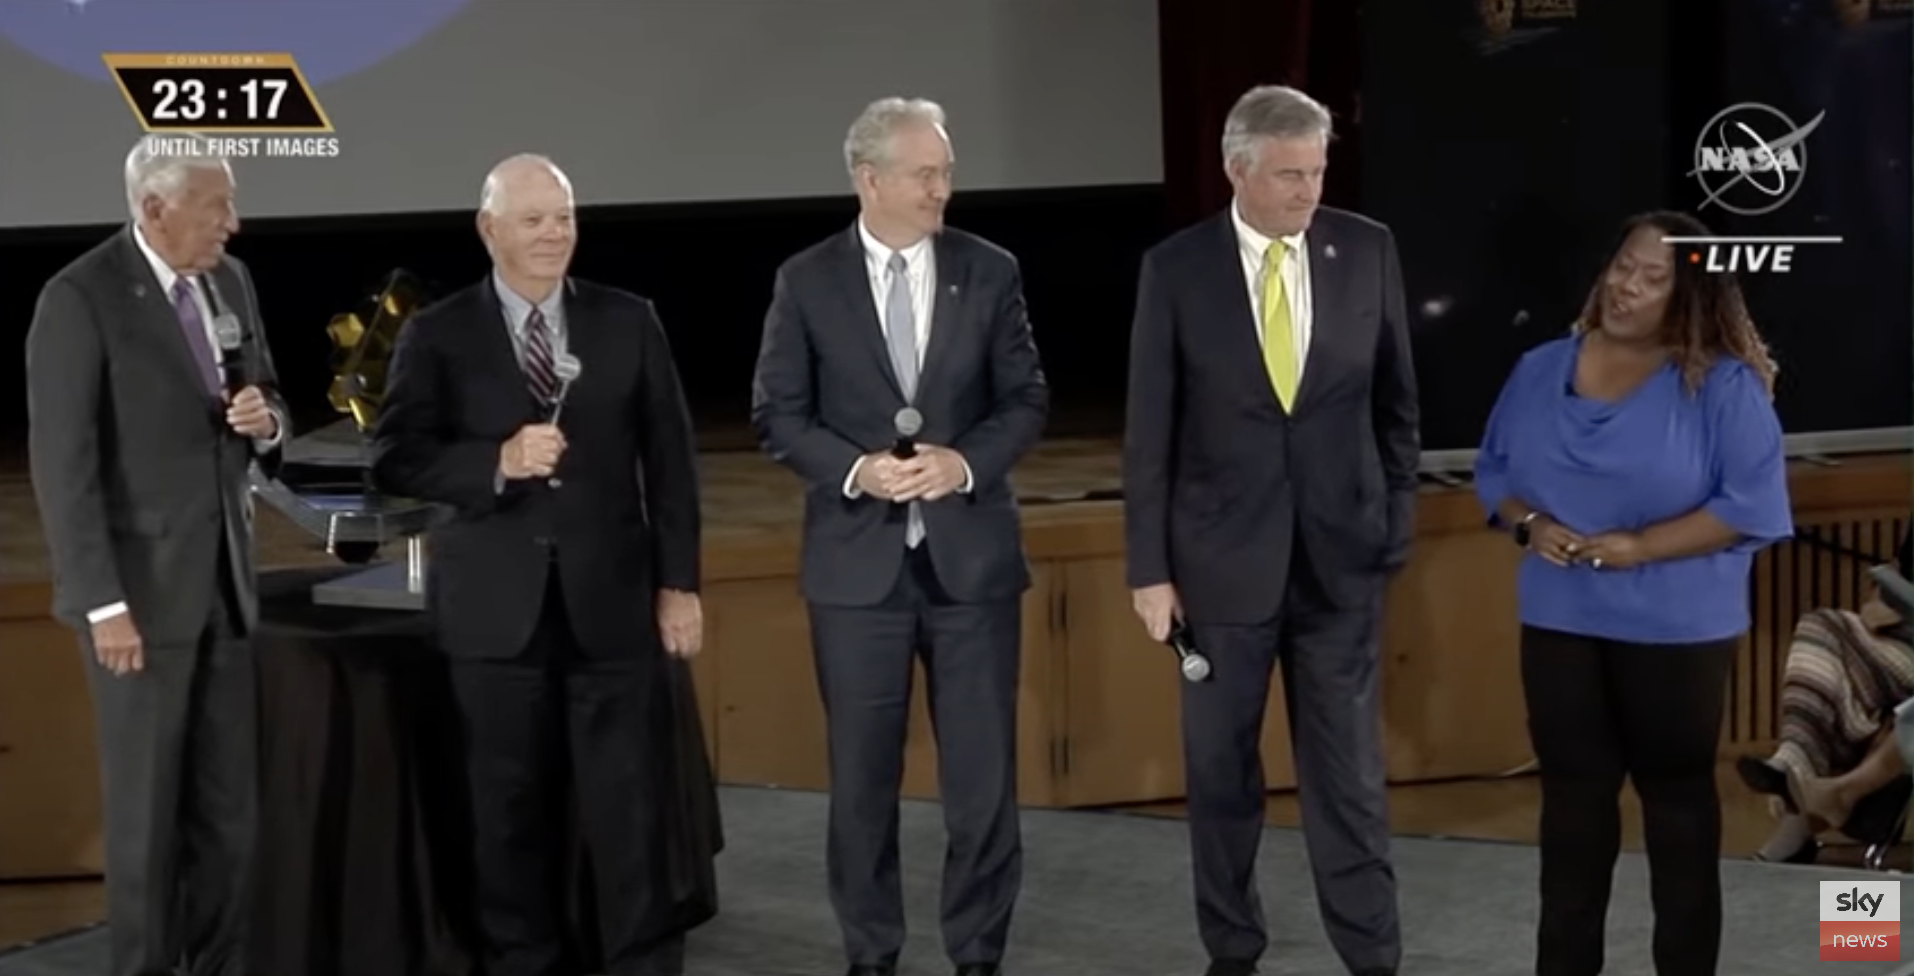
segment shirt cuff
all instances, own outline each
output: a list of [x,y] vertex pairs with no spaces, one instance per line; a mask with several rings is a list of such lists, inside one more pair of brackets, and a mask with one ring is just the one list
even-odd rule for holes
[[967,461],[960,456],[960,462],[963,466],[964,472],[964,479],[962,484],[958,489],[958,494],[970,494],[974,487],[974,476],[972,470]]
[[860,455],[850,468],[843,485],[842,493],[846,498],[855,499],[862,497],[862,492],[857,486],[856,481],[858,473],[865,458]]
[[495,495],[502,494],[506,487],[507,482],[505,477],[501,471],[495,471],[494,480],[494,491]]
[[285,420],[277,410],[269,410],[274,419],[274,433],[268,438],[254,438],[255,449],[261,452],[269,452],[279,447],[282,443],[286,427]]
[[97,624],[126,613],[128,609],[126,603],[122,601],[90,611],[87,616],[88,622],[92,624]]

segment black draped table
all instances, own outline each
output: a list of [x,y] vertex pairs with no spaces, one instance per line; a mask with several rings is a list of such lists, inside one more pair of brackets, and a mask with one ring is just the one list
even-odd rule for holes
[[[267,573],[261,578],[261,626],[254,643],[259,669],[261,783],[257,873],[253,906],[252,971],[280,976],[469,976],[475,969],[465,792],[460,781],[458,726],[445,664],[434,652],[423,612],[332,607],[312,603],[312,585],[358,569],[340,567]],[[667,774],[657,794],[668,810],[660,849],[667,859],[675,912],[660,924],[688,930],[715,915],[717,903],[713,861],[722,844],[716,797],[688,666],[678,663],[659,703],[659,721],[676,727]],[[582,843],[575,832],[563,840],[576,852],[564,892],[573,922],[574,947],[587,971],[597,963],[597,909]]]

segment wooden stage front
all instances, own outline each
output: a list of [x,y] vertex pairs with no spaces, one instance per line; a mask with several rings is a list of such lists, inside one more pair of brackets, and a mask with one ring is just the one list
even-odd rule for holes
[[[1035,583],[1025,598],[1019,796],[1029,806],[1076,807],[1147,803],[1181,798],[1176,668],[1169,651],[1147,639],[1131,611],[1124,575],[1121,502],[1079,500],[1120,488],[1115,443],[1070,439],[1044,444],[1015,473]],[[1384,719],[1389,779],[1397,784],[1498,776],[1530,760],[1516,659],[1515,572],[1519,553],[1504,536],[1487,531],[1470,490],[1431,484],[1422,491],[1415,556],[1390,589],[1384,639]],[[695,661],[707,735],[721,782],[811,789],[827,785],[823,727],[796,578],[800,496],[796,480],[755,452],[704,455],[706,652]],[[81,663],[71,635],[49,619],[45,556],[28,480],[17,470],[0,477],[0,798],[0,879],[94,874],[98,872],[98,799],[91,719]],[[1856,602],[1865,566],[1816,555],[1798,541],[1764,554],[1756,573],[1756,624],[1738,660],[1722,748],[1735,753],[1765,747],[1775,735],[1775,704],[1789,630],[1799,613],[1817,604]],[[1796,463],[1791,476],[1797,523],[1852,547],[1888,554],[1908,515],[1914,472],[1908,455],[1850,457],[1835,465]],[[315,541],[262,504],[260,521],[262,569],[330,563]],[[935,796],[935,754],[919,685],[905,787],[912,796]],[[1264,738],[1271,789],[1294,785],[1281,695],[1275,693]]]

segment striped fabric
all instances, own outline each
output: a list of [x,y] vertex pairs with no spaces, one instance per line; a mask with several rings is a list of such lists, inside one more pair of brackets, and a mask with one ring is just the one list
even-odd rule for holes
[[1804,614],[1797,626],[1786,662],[1781,701],[1780,742],[1770,764],[1806,777],[1836,776],[1854,768],[1868,752],[1875,739],[1890,722],[1894,708],[1914,694],[1914,647],[1871,631],[1857,613],[1845,610],[1821,609]]

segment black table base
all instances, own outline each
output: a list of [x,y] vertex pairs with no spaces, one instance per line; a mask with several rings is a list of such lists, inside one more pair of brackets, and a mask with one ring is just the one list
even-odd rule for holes
[[[463,790],[458,785],[457,721],[445,662],[434,651],[423,613],[321,606],[311,602],[312,585],[354,571],[343,568],[265,574],[261,581],[261,628],[255,640],[261,699],[261,809],[250,970],[275,976],[471,976],[477,971]],[[665,818],[675,925],[688,931],[718,911],[714,860],[723,843],[716,794],[688,666],[675,666],[670,699],[675,735],[668,776],[656,794],[671,801]],[[584,971],[594,971],[599,960],[595,902],[584,847],[575,830],[564,840],[576,854],[567,887],[576,954]]]

